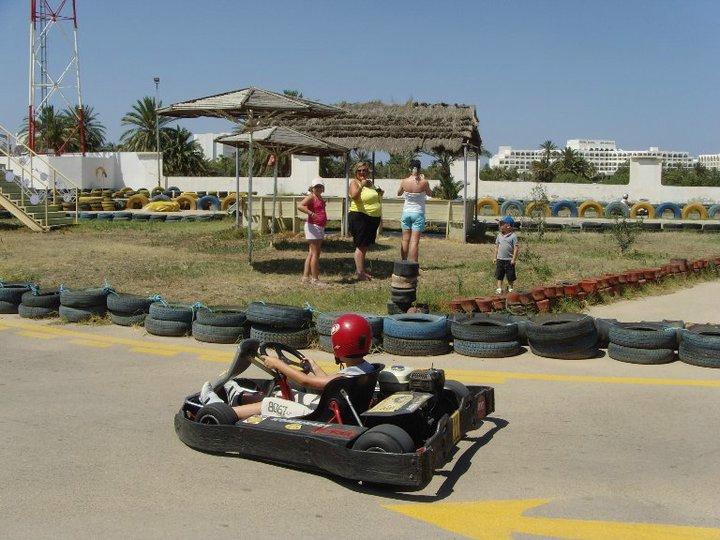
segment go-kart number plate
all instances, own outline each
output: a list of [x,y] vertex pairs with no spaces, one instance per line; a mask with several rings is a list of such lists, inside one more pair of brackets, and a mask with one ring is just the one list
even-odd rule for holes
[[450,419],[452,432],[452,436],[453,444],[457,443],[461,439],[460,420],[460,411],[456,411],[451,415]]

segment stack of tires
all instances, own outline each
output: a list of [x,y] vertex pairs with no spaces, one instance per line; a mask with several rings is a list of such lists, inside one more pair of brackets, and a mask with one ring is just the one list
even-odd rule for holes
[[21,303],[23,294],[30,291],[30,283],[24,282],[10,282],[6,283],[0,283],[0,314],[18,314],[18,307]]
[[671,324],[662,322],[629,322],[623,323],[619,322],[611,325],[609,329],[609,336],[608,355],[616,360],[628,363],[650,365],[664,364],[672,362],[676,359],[675,352],[677,348],[677,339],[678,327]]
[[18,308],[18,313],[22,318],[37,319],[57,316],[60,304],[60,293],[58,289],[45,290],[41,289],[33,289],[22,294],[22,301]]
[[112,292],[107,296],[107,307],[109,312],[109,316],[112,322],[117,325],[126,326],[143,325],[152,302],[149,298],[135,295]]
[[173,337],[180,337],[190,334],[193,320],[193,310],[192,305],[169,303],[158,301],[150,304],[148,314],[145,318],[144,325],[147,332],[153,335]]
[[453,318],[451,324],[451,331],[453,338],[453,347],[456,353],[468,356],[485,358],[514,356],[521,353],[522,349],[519,340],[518,324],[506,315],[494,314],[472,313],[474,314],[462,314]]
[[[331,341],[331,331],[336,319],[347,312],[330,312],[317,315],[315,322],[316,331],[318,335],[319,348],[326,352],[333,352]],[[367,320],[371,327],[373,337],[372,339],[371,350],[380,346],[382,342],[383,326],[384,317],[365,313],[357,313]]]
[[561,359],[582,359],[593,358],[599,354],[599,335],[593,318],[587,315],[563,313],[565,314],[543,314],[532,318],[527,324],[526,331],[528,343],[532,352],[539,356]]
[[406,313],[417,297],[417,284],[419,273],[419,263],[412,261],[396,261],[394,264],[393,273],[391,277],[391,298],[388,304],[388,313],[393,314]]
[[192,324],[192,334],[195,339],[202,342],[214,343],[233,344],[238,342],[249,335],[246,323],[247,319],[245,312],[238,308],[230,307],[208,307],[197,310],[195,320]]
[[59,312],[60,317],[70,322],[79,322],[89,320],[95,317],[105,317],[107,310],[107,297],[109,293],[109,289],[105,288],[92,288],[83,290],[61,290]]
[[680,339],[678,355],[680,360],[685,363],[703,367],[720,368],[720,325],[708,324],[693,325],[686,329],[680,331]]
[[399,314],[386,317],[383,322],[383,348],[387,353],[408,356],[427,356],[445,354],[451,351],[449,340],[448,318],[444,316],[425,314]]
[[247,306],[246,314],[247,320],[250,324],[250,337],[263,342],[277,342],[298,349],[304,349],[309,347],[314,337],[314,330],[312,324],[312,311],[305,309],[287,305],[253,302]]

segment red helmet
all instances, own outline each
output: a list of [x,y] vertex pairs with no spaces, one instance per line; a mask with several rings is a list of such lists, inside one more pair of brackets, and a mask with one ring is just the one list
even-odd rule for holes
[[370,325],[366,319],[358,314],[350,313],[343,315],[336,319],[331,331],[331,341],[334,354],[336,358],[348,357],[353,358],[359,358],[364,356],[369,352],[372,340],[372,330]]

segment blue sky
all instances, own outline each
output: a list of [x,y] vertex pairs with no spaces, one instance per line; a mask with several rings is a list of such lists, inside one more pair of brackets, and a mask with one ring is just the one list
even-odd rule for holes
[[[153,76],[161,76],[161,98],[166,103],[252,85],[273,89],[298,88],[308,97],[327,102],[378,100],[401,103],[408,99],[475,104],[485,145],[495,153],[499,144],[533,148],[548,138],[562,145],[569,138],[613,138],[626,150],[653,146],[696,153],[720,152],[720,69],[720,2],[702,1],[485,1],[312,1],[243,2],[235,0],[78,0],[81,63],[84,101],[98,111],[112,141],[123,131],[119,120],[137,98],[154,93]],[[0,0],[0,124],[18,130],[27,107],[28,3],[24,0]],[[222,121],[195,120],[184,123],[193,132],[221,130],[228,126]]]

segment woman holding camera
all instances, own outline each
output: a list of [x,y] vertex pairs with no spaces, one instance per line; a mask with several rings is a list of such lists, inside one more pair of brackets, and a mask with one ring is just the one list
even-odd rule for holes
[[375,243],[378,229],[381,221],[382,211],[382,199],[383,191],[373,185],[373,181],[370,175],[370,168],[366,162],[359,162],[355,167],[355,177],[350,181],[349,190],[349,196],[351,200],[348,216],[348,226],[355,247],[354,258],[358,280],[369,280],[373,277],[366,271],[366,253],[369,246]]

